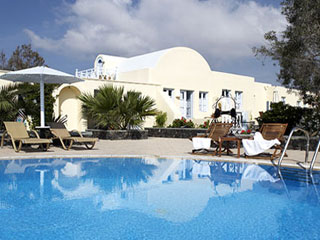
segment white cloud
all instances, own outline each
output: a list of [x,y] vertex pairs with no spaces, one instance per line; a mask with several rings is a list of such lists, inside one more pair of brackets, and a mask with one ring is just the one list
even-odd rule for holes
[[279,9],[268,6],[262,6],[253,1],[227,0],[208,0],[204,1],[192,0],[141,0],[138,6],[132,6],[132,0],[76,0],[75,3],[64,6],[63,13],[66,9],[68,14],[56,21],[60,24],[65,24],[67,29],[62,38],[52,39],[43,36],[39,36],[31,30],[25,30],[32,41],[34,47],[78,57],[103,53],[124,56],[131,56],[175,46],[188,46],[217,59],[232,59],[243,57],[252,56],[251,47],[264,44],[264,33],[271,30],[282,31],[287,23]]

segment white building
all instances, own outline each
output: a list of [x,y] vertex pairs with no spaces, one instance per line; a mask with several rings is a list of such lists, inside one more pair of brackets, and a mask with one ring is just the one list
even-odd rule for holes
[[[94,68],[82,71],[76,70],[76,75],[86,81],[70,85],[66,84],[61,85],[54,93],[57,98],[54,110],[56,115],[67,115],[68,121],[66,126],[70,129],[86,130],[87,124],[81,113],[81,104],[77,97],[83,93],[92,93],[105,83],[115,86],[123,86],[125,90],[136,90],[155,99],[157,109],[167,112],[168,118],[167,124],[171,123],[173,119],[184,117],[197,123],[201,123],[214,112],[213,106],[221,95],[230,95],[235,98],[237,112],[241,112],[245,121],[252,121],[259,116],[259,111],[266,111],[272,102],[284,101],[289,104],[295,106],[302,104],[297,91],[288,92],[286,88],[269,84],[255,82],[254,77],[212,71],[208,63],[199,53],[192,49],[184,47],[177,47],[128,58],[99,54],[94,63]],[[144,125],[149,127],[154,125],[154,117],[149,117]],[[222,110],[234,107],[232,102],[224,102]]]

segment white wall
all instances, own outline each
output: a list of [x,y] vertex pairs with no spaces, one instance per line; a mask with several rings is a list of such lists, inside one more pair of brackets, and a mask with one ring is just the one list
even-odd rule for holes
[[[60,114],[67,114],[70,119],[68,123],[68,129],[86,130],[86,121],[82,118],[80,101],[77,98],[78,94],[89,93],[93,94],[94,90],[105,84],[110,84],[114,86],[123,86],[126,90],[135,90],[151,97],[156,101],[156,107],[162,111],[167,112],[168,116],[168,120],[167,125],[171,123],[173,119],[181,117],[180,106],[180,91],[183,90],[193,91],[193,120],[197,123],[201,123],[214,112],[212,107],[216,101],[222,94],[222,89],[226,89],[230,90],[233,97],[235,96],[235,91],[243,91],[243,96],[242,100],[243,110],[247,114],[249,122],[259,116],[259,111],[266,111],[266,101],[272,102],[273,98],[273,92],[278,90],[280,101],[282,96],[286,97],[286,103],[295,106],[300,99],[297,91],[290,92],[284,87],[273,86],[269,84],[255,82],[253,77],[224,73],[211,70],[207,62],[199,53],[192,49],[183,47],[179,47],[131,58],[124,58],[105,55],[98,55],[95,61],[101,56],[105,61],[104,68],[115,68],[119,65],[126,66],[130,64],[132,70],[125,72],[119,72],[117,80],[93,79],[87,79],[83,82],[74,83],[70,85],[64,84],[57,89],[54,94],[57,98],[54,108],[56,116]],[[208,111],[202,113],[199,109],[199,91],[208,92]],[[163,93],[164,88],[174,89],[173,101],[165,97]],[[144,125],[150,127],[154,125],[154,117],[149,117]],[[0,80],[0,86],[10,83],[7,81]],[[130,61],[126,65],[124,61]],[[4,73],[0,69],[0,74]]]

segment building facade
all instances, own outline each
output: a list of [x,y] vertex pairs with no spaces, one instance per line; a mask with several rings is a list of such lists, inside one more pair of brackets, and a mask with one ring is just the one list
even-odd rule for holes
[[[184,117],[197,123],[201,123],[212,115],[216,101],[222,96],[232,96],[235,100],[235,104],[227,98],[222,104],[223,111],[235,106],[237,112],[241,114],[243,122],[253,121],[259,116],[259,112],[269,110],[271,102],[283,101],[293,106],[301,106],[302,102],[298,93],[279,86],[256,82],[253,77],[212,71],[206,60],[195,50],[184,47],[176,47],[168,49],[128,58],[100,54],[95,58],[94,68],[81,71],[76,70],[76,76],[80,77],[86,81],[77,83],[61,85],[54,93],[57,100],[54,107],[55,115],[67,115],[67,125],[68,129],[86,130],[87,124],[81,113],[81,104],[77,97],[84,93],[94,94],[94,91],[105,84],[112,85],[116,87],[123,86],[125,90],[135,90],[149,96],[155,100],[157,109],[167,113],[168,117],[167,124],[171,123],[173,119]],[[149,116],[144,125],[150,127],[154,125],[154,118]],[[229,119],[221,119],[226,121]]]

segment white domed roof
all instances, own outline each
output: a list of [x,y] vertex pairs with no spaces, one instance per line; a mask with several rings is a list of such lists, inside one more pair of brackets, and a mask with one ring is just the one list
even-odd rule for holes
[[118,70],[119,73],[123,72],[127,72],[137,70],[156,67],[155,66],[159,61],[161,57],[169,51],[172,49],[166,49],[164,50],[158,51],[129,58],[125,60],[119,65]]

